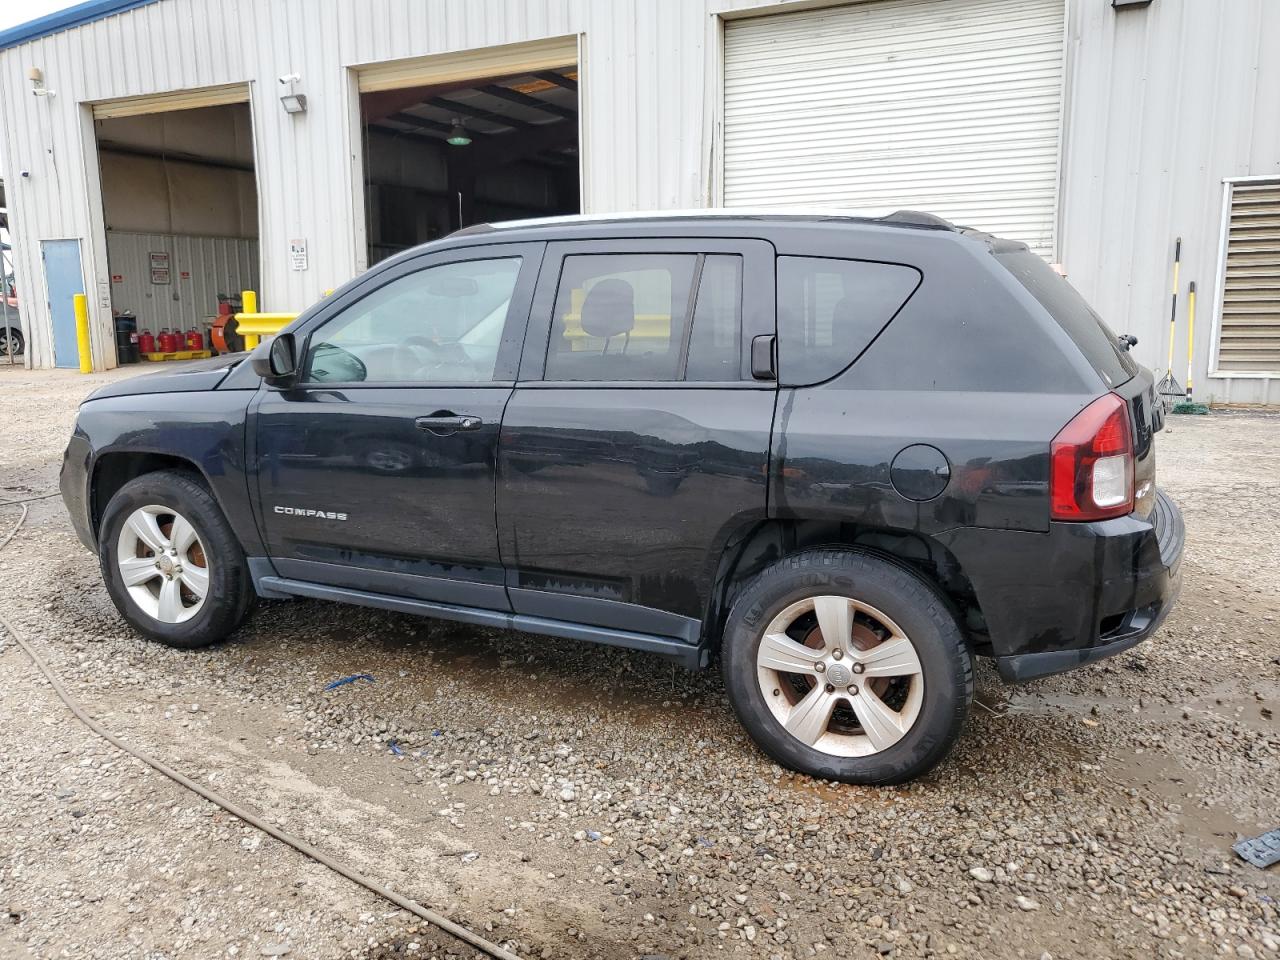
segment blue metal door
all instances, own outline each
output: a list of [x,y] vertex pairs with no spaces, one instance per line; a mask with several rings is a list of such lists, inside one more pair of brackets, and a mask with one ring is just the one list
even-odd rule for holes
[[79,361],[73,296],[85,292],[78,239],[42,241],[42,254],[52,322],[55,367],[79,367]]

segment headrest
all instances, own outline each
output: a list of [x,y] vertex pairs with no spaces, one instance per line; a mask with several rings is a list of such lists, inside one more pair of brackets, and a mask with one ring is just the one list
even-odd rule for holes
[[588,292],[581,307],[580,320],[583,331],[589,336],[607,338],[630,332],[635,324],[635,298],[633,286],[627,281],[615,278],[599,280]]

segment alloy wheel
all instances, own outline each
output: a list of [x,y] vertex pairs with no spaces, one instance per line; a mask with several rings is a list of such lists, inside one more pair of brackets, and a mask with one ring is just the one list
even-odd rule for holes
[[21,332],[11,328],[2,328],[0,332],[0,357],[20,356],[23,352],[23,342]]
[[845,596],[827,595],[803,599],[786,607],[768,625],[758,647],[756,665],[761,693],[775,719],[789,734],[815,750],[839,757],[860,757],[879,753],[893,746],[909,732],[919,716],[924,699],[924,671],[912,641],[887,615],[869,605]]
[[205,602],[209,588],[209,569],[206,551],[193,525],[169,506],[149,505],[133,510],[118,533],[117,562],[122,581],[131,598],[144,613],[157,621],[173,624],[185,622],[197,614]]

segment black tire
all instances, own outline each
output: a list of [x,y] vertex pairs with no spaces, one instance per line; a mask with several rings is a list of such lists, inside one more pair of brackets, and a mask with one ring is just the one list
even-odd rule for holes
[[25,342],[21,328],[11,326],[7,328],[0,327],[0,356],[5,358],[22,356],[25,352]]
[[[913,571],[888,557],[860,549],[820,548],[788,556],[762,571],[735,598],[727,621],[722,648],[722,672],[733,709],[750,736],[769,757],[788,769],[826,779],[866,785],[887,785],[905,782],[921,776],[942,761],[959,736],[973,695],[973,660],[946,598]],[[815,748],[791,735],[770,709],[757,674],[757,653],[768,624],[794,603],[819,595],[845,596],[868,604],[890,617],[910,639],[921,665],[924,695],[915,722],[899,741],[879,752],[857,757],[838,756]]]
[[[192,476],[177,471],[162,471],[142,475],[124,485],[111,499],[104,513],[99,536],[99,561],[109,595],[122,616],[138,631],[153,640],[180,649],[194,649],[222,641],[240,625],[252,605],[255,596],[243,550],[212,494]],[[208,591],[200,608],[191,618],[179,623],[167,623],[150,615],[140,607],[124,584],[117,558],[117,544],[127,520],[137,509],[153,505],[169,507],[189,521],[200,539],[208,572]]]

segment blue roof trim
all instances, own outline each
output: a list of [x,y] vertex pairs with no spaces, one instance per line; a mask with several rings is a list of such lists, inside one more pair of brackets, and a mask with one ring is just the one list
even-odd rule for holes
[[159,0],[89,0],[0,32],[0,50],[15,46],[152,3]]

